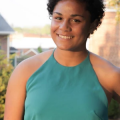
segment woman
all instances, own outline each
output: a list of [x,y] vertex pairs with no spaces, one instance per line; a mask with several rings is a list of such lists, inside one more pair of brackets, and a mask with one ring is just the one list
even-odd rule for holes
[[113,98],[120,103],[120,69],[114,66],[110,63],[102,58],[86,50],[86,43],[87,39],[97,28],[101,23],[101,21],[104,15],[104,6],[101,0],[49,0],[47,5],[49,13],[52,17],[51,28],[51,34],[52,38],[57,46],[56,50],[51,50],[40,54],[30,58],[26,60],[19,64],[12,74],[10,79],[7,90],[5,108],[5,113],[4,120],[22,120],[22,116],[24,116],[24,120],[108,120],[108,115],[107,109],[110,102],[112,98]]

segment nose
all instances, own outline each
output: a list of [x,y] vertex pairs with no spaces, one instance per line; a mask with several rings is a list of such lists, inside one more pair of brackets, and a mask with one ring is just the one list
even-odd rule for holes
[[65,32],[70,32],[71,30],[71,29],[70,25],[68,21],[64,21],[62,22],[61,23],[59,27],[60,29],[61,30]]

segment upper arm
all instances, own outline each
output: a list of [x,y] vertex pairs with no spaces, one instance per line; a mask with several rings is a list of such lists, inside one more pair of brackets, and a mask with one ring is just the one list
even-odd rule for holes
[[24,107],[24,103],[26,95],[26,83],[28,78],[27,73],[27,68],[25,67],[25,63],[23,63],[19,65],[18,66],[13,72],[10,78],[8,83],[6,95],[5,106],[4,120],[22,120],[22,118]]
[[120,103],[120,70],[119,68],[116,72],[116,73],[113,78],[113,99],[114,99],[118,102]]
[[120,69],[116,67],[112,64],[103,58],[92,53],[91,54],[90,59],[92,63],[93,67],[94,68],[98,78],[101,84],[106,92],[107,97],[108,99],[109,104],[111,100],[111,98],[112,98],[116,100],[116,101],[120,103]]

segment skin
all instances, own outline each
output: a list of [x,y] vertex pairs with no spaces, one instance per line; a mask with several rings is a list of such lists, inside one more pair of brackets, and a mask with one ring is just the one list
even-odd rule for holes
[[[58,48],[63,50],[70,51],[81,51],[86,49],[85,44],[86,44],[86,40],[90,32],[92,25],[90,22],[90,16],[89,12],[85,10],[85,4],[80,4],[77,2],[73,1],[69,1],[65,0],[66,1],[60,1],[55,7],[53,13],[51,27],[51,35]],[[59,36],[59,35],[72,37],[72,39],[64,39],[60,37]],[[72,6],[72,10],[71,8]]]
[[[64,1],[57,2],[59,3],[55,6],[53,13],[54,12],[52,21],[51,26],[51,35],[53,39],[57,46],[56,51],[55,49],[54,55],[55,59],[62,65],[67,66],[75,66],[79,64],[85,59],[88,54],[88,53],[85,46],[86,40],[90,32],[91,33],[92,33],[94,29],[96,24],[95,22],[91,23],[90,22],[90,16],[89,12],[85,10],[85,4],[83,3],[79,3],[74,0],[64,0]],[[22,120],[24,105],[26,94],[26,85],[27,81],[34,72],[44,63],[46,62],[51,55],[53,51],[54,50],[49,50],[51,51],[44,52],[28,59],[27,59],[19,64],[13,72],[10,78],[9,83],[7,89],[6,97],[5,110],[4,120]],[[108,104],[109,104],[112,98],[113,98],[120,103],[120,69],[114,66],[110,63],[104,59],[92,53],[90,53],[90,61],[96,74],[101,85],[102,86],[108,100]],[[67,39],[61,38],[57,35],[59,35],[74,36],[70,39]],[[81,16],[75,16],[76,14],[78,15],[79,14]],[[74,15],[74,17],[72,16],[70,15]],[[62,5],[62,10],[61,8]],[[79,20],[80,22],[77,21]]]

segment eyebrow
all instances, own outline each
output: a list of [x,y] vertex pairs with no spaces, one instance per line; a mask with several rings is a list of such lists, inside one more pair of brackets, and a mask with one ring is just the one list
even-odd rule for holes
[[[77,14],[72,14],[71,17],[77,17],[78,16],[84,18],[84,16]],[[53,12],[53,15],[55,13],[59,15],[63,15],[61,13],[57,12]]]

